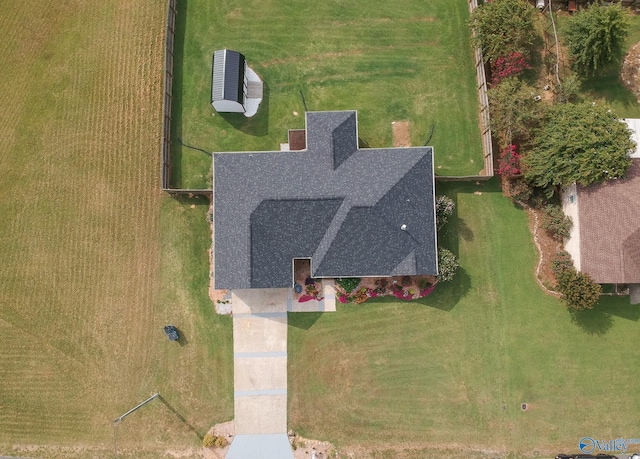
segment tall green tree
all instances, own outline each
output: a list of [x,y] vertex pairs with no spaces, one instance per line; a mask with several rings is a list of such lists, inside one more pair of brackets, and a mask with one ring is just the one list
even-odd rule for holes
[[494,0],[480,5],[473,12],[470,19],[470,25],[474,31],[472,35],[473,44],[482,50],[485,61],[494,60],[502,56],[506,56],[518,51],[528,58],[535,39],[534,18],[535,9],[525,0]]
[[499,139],[501,148],[511,144],[515,138],[524,141],[528,140],[533,129],[537,124],[541,116],[541,103],[535,100],[536,90],[529,85],[514,77],[510,77],[489,89],[488,94],[490,109],[492,133]]
[[569,53],[572,59],[572,66],[579,75],[586,77],[597,75],[611,66],[619,64],[620,60],[624,53],[624,44],[629,32],[630,22],[630,13],[618,4],[613,4],[605,6],[597,3],[571,17],[565,31],[565,38]]
[[630,137],[631,133],[626,124],[620,121],[611,110],[604,106],[597,106],[589,103],[573,104],[568,103],[549,106],[539,129],[535,132],[532,142],[532,148],[524,154],[521,161],[527,181],[534,186],[546,189],[550,195],[558,185],[566,186],[574,182],[584,186],[596,182],[623,177],[631,162],[629,154],[635,146]]

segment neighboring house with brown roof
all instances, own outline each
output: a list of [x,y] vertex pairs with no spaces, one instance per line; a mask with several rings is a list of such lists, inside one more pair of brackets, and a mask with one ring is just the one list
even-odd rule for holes
[[629,286],[632,305],[640,303],[640,156],[637,150],[631,155],[633,162],[623,179],[614,180],[582,187],[573,184],[563,190],[563,211],[573,219],[573,225],[570,236],[565,242],[565,248],[571,255],[576,269],[589,274],[597,284],[625,284]]

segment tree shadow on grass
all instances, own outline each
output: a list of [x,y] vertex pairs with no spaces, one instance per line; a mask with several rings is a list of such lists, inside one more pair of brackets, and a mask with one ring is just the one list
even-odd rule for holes
[[614,316],[619,318],[636,322],[640,321],[640,308],[630,304],[628,296],[602,296],[596,306],[592,310],[576,311],[570,311],[571,321],[587,333],[594,335],[604,335],[613,325],[613,320]]
[[592,77],[581,82],[582,90],[587,93],[596,98],[603,98],[606,102],[619,104],[626,108],[632,107],[637,107],[638,103],[637,99],[633,92],[624,86],[620,79],[620,66],[609,68],[605,73],[600,76]]
[[320,312],[296,312],[288,314],[288,325],[301,329],[307,330],[311,328],[321,316],[324,313]]
[[171,412],[175,414],[177,418],[195,434],[201,441],[204,439],[204,435],[202,434],[190,423],[171,405],[167,401],[161,394],[158,398],[162,401],[162,402]]
[[612,327],[613,323],[612,315],[608,312],[602,310],[596,306],[596,308],[590,310],[570,311],[571,321],[588,334],[601,336],[608,332],[611,327]]
[[471,287],[471,278],[463,267],[459,267],[456,272],[454,279],[449,282],[439,282],[436,286],[432,294],[424,298],[412,302],[421,304],[448,312],[452,310],[469,291]]
[[455,229],[462,239],[468,242],[472,242],[474,239],[474,235],[473,231],[469,227],[463,219],[458,217]]
[[253,116],[248,118],[241,113],[227,113],[219,112],[218,114],[234,128],[246,134],[254,136],[267,136],[269,129],[269,98],[270,90],[266,81],[263,81],[263,98],[257,113]]

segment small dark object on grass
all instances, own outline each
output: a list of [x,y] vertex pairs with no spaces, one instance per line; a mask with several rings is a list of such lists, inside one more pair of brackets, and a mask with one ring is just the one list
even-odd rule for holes
[[178,331],[175,326],[171,325],[166,325],[164,328],[164,333],[166,334],[170,341],[175,341],[179,339],[179,335]]

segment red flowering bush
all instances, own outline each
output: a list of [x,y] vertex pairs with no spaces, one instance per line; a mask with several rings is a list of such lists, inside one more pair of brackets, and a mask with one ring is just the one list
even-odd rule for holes
[[420,297],[425,297],[431,294],[435,288],[435,284],[432,284],[432,285],[420,291]]
[[417,279],[413,279],[410,275],[405,279],[395,279],[392,284],[389,279],[381,278],[375,281],[376,288],[361,286],[347,294],[344,289],[337,290],[337,298],[339,302],[343,304],[350,303],[361,304],[365,302],[370,298],[392,295],[404,301],[409,301],[425,297],[431,294],[435,288],[435,284],[432,284],[432,278],[421,277]]
[[499,83],[504,79],[510,77],[517,77],[525,71],[532,68],[526,61],[522,53],[516,51],[504,56],[502,56],[496,59],[492,66],[492,82],[494,85]]
[[397,289],[393,291],[393,295],[397,298],[400,299],[407,301],[413,299],[411,294],[409,292],[402,289]]
[[300,303],[309,301],[314,300],[317,298],[314,296],[308,295],[304,294],[306,295],[302,295],[298,300]]
[[520,163],[522,156],[521,154],[517,153],[515,145],[512,144],[507,146],[501,153],[499,159],[499,163],[498,174],[502,175],[511,176],[517,175],[521,173],[521,168]]

